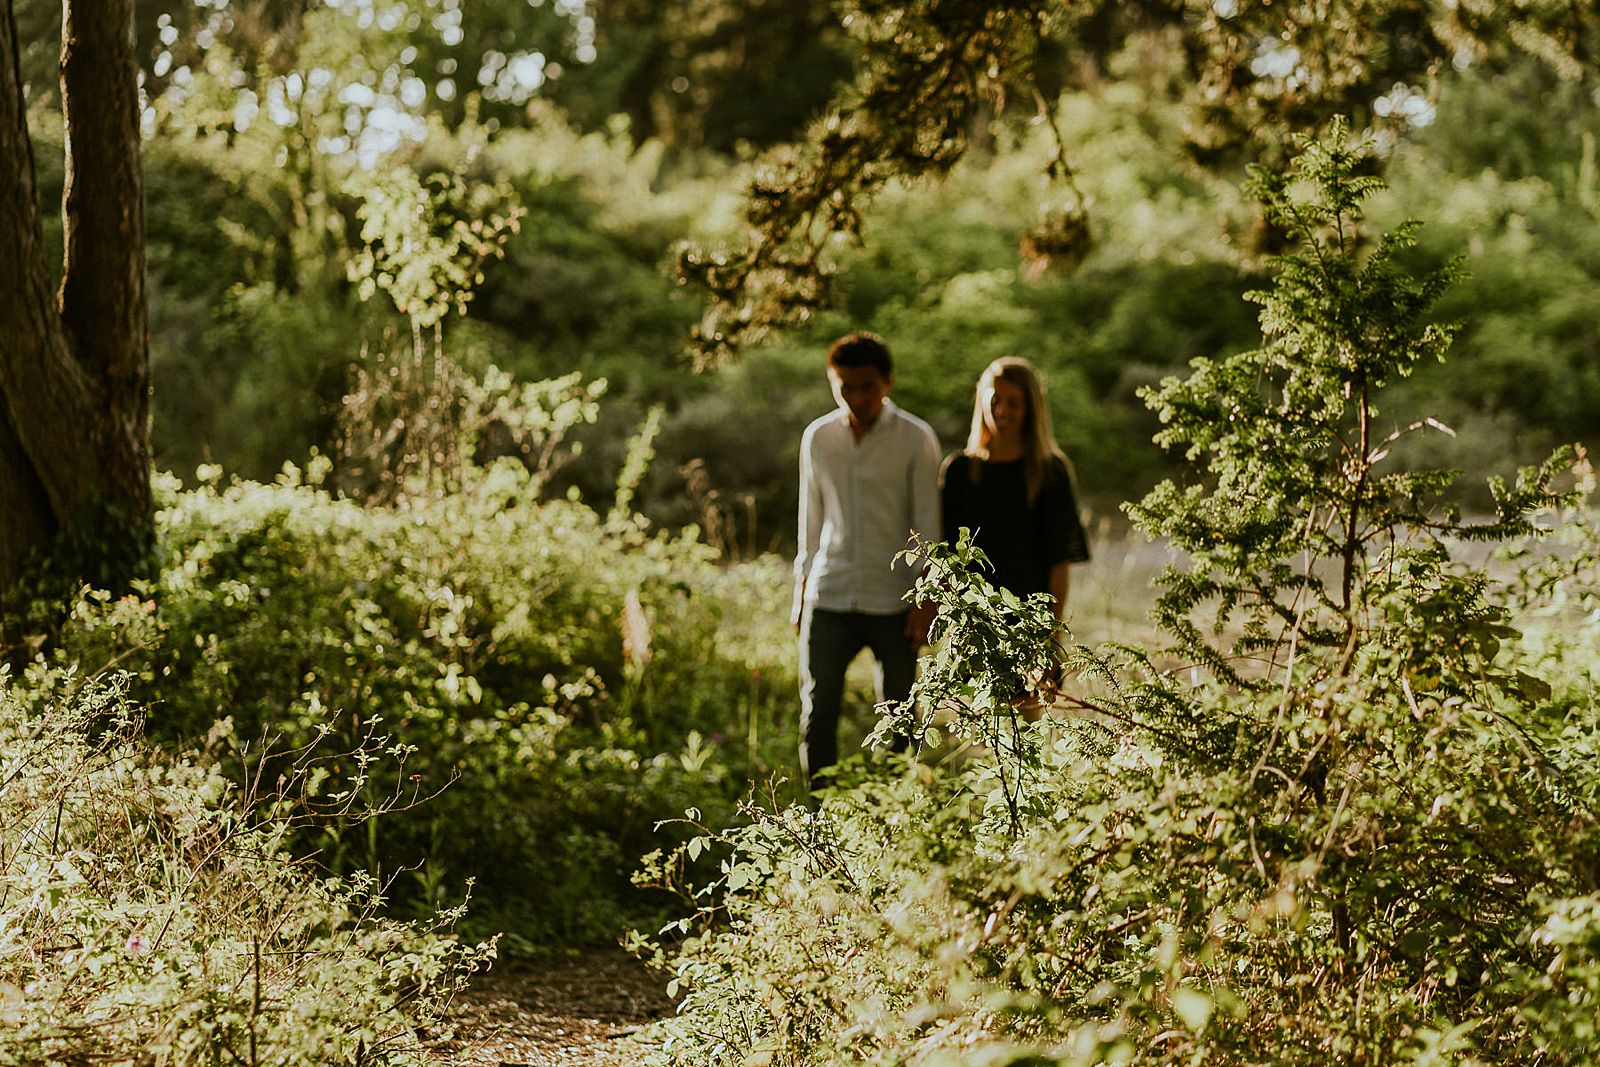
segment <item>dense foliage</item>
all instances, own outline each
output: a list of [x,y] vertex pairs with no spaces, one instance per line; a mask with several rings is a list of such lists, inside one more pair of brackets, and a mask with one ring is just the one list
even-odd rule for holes
[[1559,558],[1565,577],[1531,566],[1508,589],[1459,557],[1463,544],[1531,535],[1534,516],[1563,504],[1552,488],[1561,457],[1495,489],[1496,518],[1465,525],[1441,500],[1450,473],[1393,470],[1392,444],[1429,426],[1378,415],[1385,386],[1444,350],[1450,333],[1425,320],[1446,276],[1409,274],[1397,261],[1413,232],[1406,227],[1366,248],[1359,223],[1375,183],[1340,128],[1302,155],[1292,183],[1262,172],[1257,192],[1297,242],[1258,301],[1265,344],[1233,358],[1196,361],[1193,373],[1150,392],[1167,443],[1198,467],[1184,487],[1164,483],[1132,510],[1136,522],[1185,550],[1187,562],[1168,571],[1158,612],[1168,646],[1071,650],[1080,679],[1056,705],[1069,714],[1028,723],[1021,707],[1057,660],[1047,608],[987,588],[970,546],[932,550],[921,593],[940,602],[943,644],[912,703],[892,711],[882,727],[950,745],[938,766],[863,770],[813,807],[748,807],[749,824],[689,843],[684,854],[722,856],[721,877],[700,889],[675,971],[686,1002],[664,1048],[671,1063],[924,1063],[928,1064],[1590,1062],[1596,994],[1593,922],[1600,829],[1590,752],[1599,733],[1591,618],[1559,653],[1521,639],[1510,608],[1529,615],[1555,591],[1593,598],[1594,543]]
[[445,1008],[471,972],[494,954],[492,944],[464,945],[446,930],[453,913],[423,927],[381,917],[382,891],[370,876],[326,877],[288,854],[295,823],[313,817],[291,792],[262,779],[231,783],[203,761],[160,757],[137,736],[143,710],[129,700],[127,678],[34,670],[22,681],[0,671],[0,745],[5,775],[0,797],[0,1063],[15,1065],[104,1062],[425,1064],[431,1061],[426,1044],[443,1035]]
[[[0,852],[0,1064],[116,1061],[417,1063],[466,973],[489,958],[488,935],[517,954],[580,945],[662,921],[673,889],[694,915],[666,928],[684,1014],[663,1033],[668,1063],[820,1064],[1587,1062],[1600,994],[1600,836],[1596,832],[1598,535],[1583,513],[1563,512],[1551,447],[1600,435],[1600,187],[1589,6],[1387,0],[1088,3],[478,0],[139,0],[156,447],[160,503],[158,559],[129,597],[88,589],[1,620]],[[1122,500],[1143,530],[1184,555],[1156,605],[1165,644],[1070,650],[1079,677],[1040,722],[1022,714],[1062,663],[1047,613],[989,588],[970,544],[926,548],[942,636],[912,704],[879,724],[920,739],[920,762],[856,762],[812,805],[793,805],[794,701],[786,567],[763,554],[791,536],[799,430],[831,404],[819,366],[831,337],[863,326],[887,335],[898,358],[895,398],[959,442],[978,370],[996,355],[1028,355],[1046,372],[1056,423],[1102,531]],[[60,4],[14,0],[44,203],[62,197],[60,121],[51,117]],[[1336,110],[1377,139],[1363,155],[1333,137],[1282,174],[1289,136]],[[767,346],[710,375],[685,374],[695,322],[705,358],[762,335]],[[1258,157],[1262,209],[1237,193],[1237,167]],[[1510,538],[1514,557],[1481,567],[1486,544]],[[1533,534],[1536,522],[1561,526],[1554,553]]]
[[[65,617],[50,599],[4,624],[31,662],[20,680],[1,672],[0,927],[14,949],[0,974],[1,1058],[20,1064],[166,1053],[181,1061],[231,1052],[243,1062],[418,1063],[449,1029],[443,1014],[451,995],[498,950],[518,955],[603,943],[629,923],[652,922],[664,904],[630,883],[639,856],[662,843],[655,823],[692,803],[725,820],[749,782],[786,766],[795,747],[786,627],[787,570],[766,559],[726,569],[694,535],[656,535],[625,503],[649,461],[648,437],[634,441],[609,515],[542,493],[564,428],[593,414],[595,388],[570,380],[521,386],[497,374],[485,381],[445,383],[459,390],[449,457],[410,469],[382,505],[333,492],[334,464],[322,456],[268,484],[230,480],[209,466],[194,489],[159,479],[161,572],[122,598],[84,588]],[[478,433],[490,424],[506,437],[512,455],[477,463]],[[404,410],[435,395],[428,386],[373,393]],[[468,948],[449,932],[456,927],[487,942]],[[519,442],[548,463],[520,463]]]
[[509,932],[512,947],[605,938],[641,905],[628,902],[631,866],[654,842],[653,823],[693,803],[726,813],[747,782],[787,762],[795,733],[785,709],[793,681],[780,628],[785,575],[764,563],[720,572],[703,544],[648,534],[627,514],[607,521],[580,504],[538,501],[527,470],[504,461],[458,491],[391,509],[363,509],[290,472],[276,482],[167,487],[159,518],[165,566],[134,598],[84,598],[55,643],[51,658],[88,675],[123,670],[131,697],[151,709],[146,731],[153,738],[204,747],[229,778],[273,777],[307,745],[331,751],[307,784],[313,806],[385,810],[359,820],[331,819],[307,827],[294,843],[335,872],[367,872],[402,906],[432,908],[459,902],[474,882],[471,929]]

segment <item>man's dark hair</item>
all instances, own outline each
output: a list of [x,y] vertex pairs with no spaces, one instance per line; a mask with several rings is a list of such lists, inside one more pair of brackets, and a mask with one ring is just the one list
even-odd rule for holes
[[827,362],[830,367],[844,368],[873,367],[886,379],[892,378],[892,361],[888,347],[882,338],[869,332],[856,332],[844,336],[835,341],[828,351]]

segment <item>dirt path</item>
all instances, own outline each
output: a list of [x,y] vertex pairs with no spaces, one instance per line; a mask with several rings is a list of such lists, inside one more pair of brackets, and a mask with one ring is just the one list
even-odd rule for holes
[[440,1062],[442,1067],[636,1067],[645,1050],[638,1037],[641,1028],[671,1012],[673,1004],[665,995],[665,981],[619,949],[606,949],[572,960],[553,960],[534,965],[515,965],[483,975],[458,1001],[458,1039]]

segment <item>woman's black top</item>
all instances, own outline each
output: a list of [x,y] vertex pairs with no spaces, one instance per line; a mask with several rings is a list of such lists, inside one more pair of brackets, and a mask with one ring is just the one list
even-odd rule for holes
[[[974,530],[973,540],[995,567],[990,581],[1020,596],[1048,591],[1048,574],[1057,563],[1087,561],[1090,555],[1067,468],[1058,460],[1052,460],[1033,505],[1028,504],[1024,461],[988,462],[957,452],[946,459],[940,475],[944,540],[954,544],[961,526]],[[981,466],[981,476],[974,480],[973,472]]]

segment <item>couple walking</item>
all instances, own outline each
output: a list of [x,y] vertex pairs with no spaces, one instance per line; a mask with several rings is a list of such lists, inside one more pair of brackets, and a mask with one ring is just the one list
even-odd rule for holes
[[859,332],[838,339],[827,353],[827,374],[838,408],[807,426],[800,448],[799,541],[793,618],[800,636],[801,768],[808,785],[837,759],[837,729],[847,666],[864,647],[876,660],[877,700],[906,700],[915,676],[917,649],[926,644],[933,613],[931,606],[906,606],[905,597],[917,577],[913,567],[895,560],[913,533],[928,541],[952,541],[965,526],[993,565],[992,582],[1023,597],[1039,591],[1051,594],[1058,620],[1066,608],[1070,564],[1089,559],[1067,459],[1053,438],[1041,380],[1027,360],[1006,357],[989,364],[978,381],[967,446],[940,464],[940,448],[932,428],[888,399],[894,382],[891,355],[882,338]]

